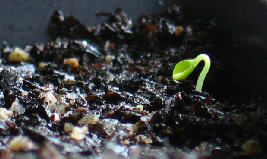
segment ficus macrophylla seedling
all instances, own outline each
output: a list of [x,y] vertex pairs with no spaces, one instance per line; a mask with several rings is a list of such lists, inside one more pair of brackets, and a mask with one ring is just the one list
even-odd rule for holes
[[196,88],[195,90],[199,92],[201,92],[203,84],[204,81],[207,73],[208,73],[210,66],[210,59],[208,55],[204,54],[201,54],[196,57],[197,58],[192,59],[188,59],[184,60],[181,61],[176,64],[173,70],[173,79],[176,80],[183,80],[187,78],[193,71],[196,67],[201,61],[204,61],[204,66],[198,78]]

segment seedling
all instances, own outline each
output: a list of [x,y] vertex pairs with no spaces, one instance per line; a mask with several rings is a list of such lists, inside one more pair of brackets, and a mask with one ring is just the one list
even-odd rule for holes
[[176,80],[183,80],[187,78],[193,71],[200,62],[200,61],[204,61],[204,66],[198,78],[196,88],[195,90],[199,92],[201,92],[203,84],[205,78],[207,73],[208,73],[210,66],[210,59],[208,55],[204,54],[199,54],[195,59],[191,59],[183,60],[177,63],[174,68],[173,71],[173,79]]

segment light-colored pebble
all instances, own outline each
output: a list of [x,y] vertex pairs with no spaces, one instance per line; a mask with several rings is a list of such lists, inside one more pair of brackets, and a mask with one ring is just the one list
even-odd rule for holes
[[73,124],[69,123],[65,123],[64,126],[64,132],[69,133],[73,130],[74,126]]
[[15,100],[12,104],[9,110],[16,114],[23,114],[25,112],[25,108],[20,104],[18,99],[16,97]]
[[106,64],[110,64],[115,58],[115,57],[111,55],[107,55],[106,57],[105,55],[105,62]]
[[139,135],[135,137],[137,141],[137,143],[142,143],[151,144],[152,143],[152,139],[146,136],[142,135]]
[[99,116],[94,114],[90,115],[86,115],[81,118],[78,122],[78,124],[82,125],[89,124],[96,124],[99,120]]
[[41,98],[44,98],[44,104],[46,104],[51,111],[54,111],[57,107],[57,99],[54,95],[52,91],[48,91],[50,92],[47,92],[41,95]]
[[13,114],[13,112],[8,110],[5,108],[0,108],[0,119],[5,120],[9,119]]
[[47,66],[48,64],[44,62],[39,62],[38,64],[38,68],[41,69]]
[[11,140],[9,144],[9,148],[13,151],[29,150],[31,150],[35,148],[36,148],[36,146],[28,137],[22,136],[18,136],[16,137],[15,137]]
[[26,52],[19,48],[15,48],[9,55],[8,57],[8,61],[11,62],[27,61],[31,60],[30,59],[30,54],[27,52]]
[[143,111],[143,105],[138,105],[135,107],[141,111]]
[[86,136],[86,132],[87,134],[88,130],[87,126],[82,126],[84,127],[74,127],[71,133],[70,132],[70,137],[76,140],[83,140]]

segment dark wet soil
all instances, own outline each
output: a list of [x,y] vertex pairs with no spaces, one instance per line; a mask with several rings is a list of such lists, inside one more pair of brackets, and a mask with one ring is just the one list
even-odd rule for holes
[[[0,149],[2,158],[51,158],[51,154],[55,158],[165,158],[177,159],[182,158],[265,158],[267,145],[266,118],[266,106],[259,101],[253,101],[249,104],[230,104],[226,101],[217,101],[214,95],[206,92],[205,86],[210,82],[214,83],[212,75],[220,69],[220,60],[216,53],[221,53],[220,39],[221,35],[220,24],[215,20],[206,21],[199,19],[187,19],[178,6],[173,6],[160,13],[140,17],[136,24],[132,24],[131,20],[120,8],[113,13],[99,13],[98,16],[103,16],[107,18],[106,22],[93,27],[87,27],[74,17],[64,17],[63,13],[58,11],[53,14],[47,31],[53,40],[45,44],[35,44],[25,46],[24,50],[30,53],[31,61],[14,63],[8,62],[7,57],[14,47],[7,45],[1,49],[0,81],[0,100],[1,108],[12,111],[13,115],[6,119],[0,119]],[[212,60],[212,68],[208,76],[202,93],[194,91],[195,82],[201,67],[185,81],[175,81],[171,78],[173,66],[181,59],[194,57],[200,53],[208,53]],[[34,146],[14,150],[10,144],[16,136],[22,136],[27,139],[28,145],[32,142]],[[70,58],[75,58],[79,63],[78,67],[63,61]],[[78,134],[85,134],[80,138],[74,137],[74,129],[81,130]],[[66,125],[72,125],[71,131],[67,130]]]

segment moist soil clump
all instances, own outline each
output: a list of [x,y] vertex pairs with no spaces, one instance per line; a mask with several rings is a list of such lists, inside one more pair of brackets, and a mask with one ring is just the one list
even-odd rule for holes
[[[8,55],[15,47],[6,45],[1,49],[0,82],[0,144],[1,158],[52,158],[68,159],[75,158],[154,158],[158,159],[199,158],[265,158],[267,145],[266,118],[266,109],[263,103],[254,101],[249,104],[232,105],[224,101],[217,101],[214,95],[205,90],[205,85],[216,82],[212,77],[220,67],[217,54],[222,52],[220,48],[221,25],[215,20],[188,19],[183,14],[179,6],[174,6],[154,15],[143,15],[134,25],[128,16],[119,8],[113,13],[99,13],[98,16],[106,16],[107,21],[96,26],[87,27],[73,16],[65,17],[62,12],[57,11],[52,15],[48,30],[52,40],[45,44],[27,45],[22,49],[30,54],[30,60],[26,62],[9,62]],[[195,81],[202,66],[185,81],[174,81],[171,77],[173,68],[177,62],[185,58],[191,58],[196,56],[200,53],[207,53],[211,56],[212,64],[211,71],[208,76],[202,93],[194,91]]]

